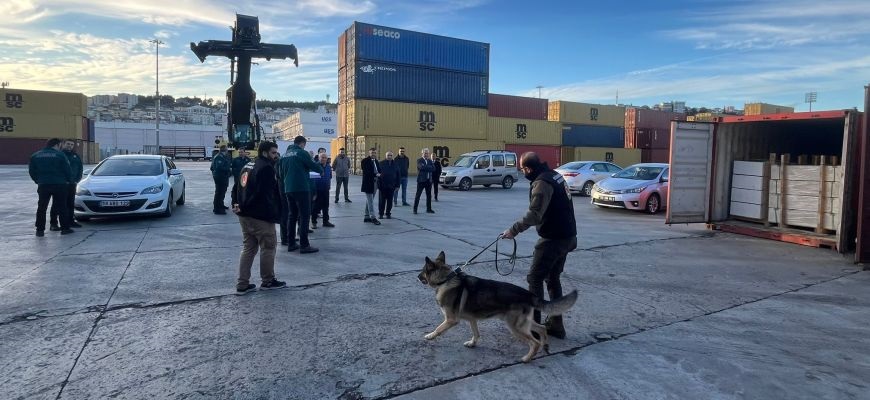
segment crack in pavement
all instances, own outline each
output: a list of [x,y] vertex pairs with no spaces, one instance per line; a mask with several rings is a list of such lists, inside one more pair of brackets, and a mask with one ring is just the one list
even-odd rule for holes
[[[534,360],[539,360],[559,355],[567,357],[574,356],[582,349],[599,343],[612,341],[671,326],[676,324],[688,322],[744,306],[756,303],[777,297],[797,292],[816,286],[854,275],[863,271],[855,270],[835,277],[812,283],[804,284],[799,287],[730,306],[717,310],[695,315],[682,319],[647,328],[642,328],[632,332],[621,334],[608,334],[602,339],[596,339],[600,334],[591,333],[596,340],[587,342],[580,345],[556,352],[548,353],[535,358]],[[524,364],[521,362],[511,362],[446,379],[437,380],[431,384],[424,386],[401,391],[392,392],[386,395],[370,398],[374,400],[386,400],[447,384],[464,379],[481,375],[517,365]]]

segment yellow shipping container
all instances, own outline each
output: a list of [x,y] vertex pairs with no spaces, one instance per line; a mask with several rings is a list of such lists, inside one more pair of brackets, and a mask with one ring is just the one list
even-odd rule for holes
[[783,106],[765,103],[746,103],[744,109],[744,115],[763,115],[768,114],[791,113],[795,112],[793,107]]
[[10,114],[0,113],[0,137],[7,138],[32,138],[36,139],[49,138],[71,139],[78,140],[82,139],[83,135],[83,117],[77,116],[58,114],[43,114],[21,113]]
[[442,166],[450,166],[459,155],[476,150],[501,150],[505,149],[504,142],[483,140],[402,137],[388,136],[359,136],[355,138],[356,144],[355,156],[351,158],[355,170],[359,170],[359,164],[361,160],[368,156],[368,149],[373,147],[377,149],[379,160],[384,160],[386,151],[392,151],[395,155],[400,147],[405,147],[407,155],[410,159],[409,175],[417,175],[416,160],[420,157],[422,148],[429,148],[433,155],[441,160]]
[[575,147],[567,146],[561,146],[561,166],[569,162],[576,161],[575,155],[576,149]]
[[512,144],[528,144],[557,145],[561,143],[561,127],[559,123],[549,121],[526,119],[490,117],[488,122],[487,133],[487,139]]
[[43,91],[11,89],[10,88],[0,89],[0,114],[19,114],[23,113],[38,114],[57,114],[75,116],[87,116],[87,97],[80,93],[53,92]]
[[404,103],[357,99],[349,102],[346,112],[348,130],[347,136],[391,136],[431,138],[486,139],[488,116],[487,109],[443,106],[426,104]]
[[574,157],[575,161],[605,161],[613,163],[623,168],[636,164],[641,162],[642,149],[611,148],[599,147],[576,147]]
[[625,121],[625,107],[610,105],[603,105],[561,101],[550,101],[548,107],[548,119],[551,121],[556,121],[564,123],[606,126],[613,126],[624,127]]

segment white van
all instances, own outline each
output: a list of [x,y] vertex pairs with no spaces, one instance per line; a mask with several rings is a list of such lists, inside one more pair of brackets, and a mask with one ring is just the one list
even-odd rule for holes
[[501,150],[480,150],[463,154],[457,158],[451,166],[444,167],[439,178],[439,184],[445,188],[457,188],[463,191],[467,191],[474,185],[482,185],[486,187],[497,184],[508,190],[519,178],[517,153]]

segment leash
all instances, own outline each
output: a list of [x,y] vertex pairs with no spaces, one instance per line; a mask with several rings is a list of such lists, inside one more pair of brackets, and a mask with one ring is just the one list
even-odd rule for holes
[[495,265],[498,274],[502,276],[508,276],[514,271],[517,254],[517,245],[515,237],[510,239],[513,241],[513,250],[508,260],[508,263],[511,267],[507,273],[502,273],[499,267],[499,257],[498,244],[499,240],[504,239],[503,234],[499,234],[495,240],[485,247],[479,252],[468,260],[464,262],[463,266],[458,267],[452,271],[450,278],[454,275],[462,272],[462,268],[466,267],[478,257],[495,244]]

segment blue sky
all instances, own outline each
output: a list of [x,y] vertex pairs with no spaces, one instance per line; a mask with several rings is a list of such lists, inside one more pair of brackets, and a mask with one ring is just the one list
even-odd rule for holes
[[762,101],[808,109],[803,101],[805,92],[819,92],[814,109],[863,108],[863,87],[870,79],[870,0],[637,1],[491,1],[483,0],[381,1],[312,0],[298,1],[262,0],[215,1],[182,0],[2,0],[0,14],[7,16],[0,30],[0,81],[10,81],[11,87],[84,92],[88,95],[123,92],[145,94],[154,92],[154,47],[147,40],[160,37],[161,92],[178,96],[204,95],[221,99],[229,81],[229,61],[223,57],[200,64],[189,49],[189,42],[211,39],[229,40],[235,12],[259,16],[264,42],[296,44],[300,54],[299,69],[287,61],[273,60],[254,67],[252,84],[259,98],[304,100],[337,99],[337,38],[354,20],[492,43],[490,92],[537,96],[539,84],[544,98],[613,104],[618,90],[620,103],[641,105],[682,99],[692,106],[716,107]]

